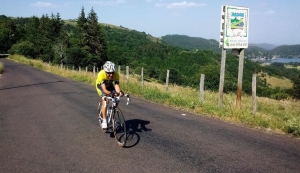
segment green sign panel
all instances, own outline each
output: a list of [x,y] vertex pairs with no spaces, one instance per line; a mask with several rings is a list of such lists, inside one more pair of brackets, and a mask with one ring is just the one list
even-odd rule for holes
[[223,6],[222,9],[223,18],[221,22],[221,32],[223,33],[222,38],[222,43],[223,48],[227,49],[231,49],[248,48],[248,35],[249,29],[248,31],[249,23],[249,8],[244,7],[228,6]]

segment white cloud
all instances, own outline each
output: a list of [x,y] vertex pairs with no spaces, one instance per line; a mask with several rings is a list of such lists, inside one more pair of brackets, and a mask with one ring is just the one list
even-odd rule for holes
[[53,4],[49,2],[37,2],[32,4],[31,5],[31,6],[36,7],[50,7],[54,8],[57,7]]
[[184,8],[197,7],[206,6],[206,4],[203,4],[191,2],[184,1],[182,2],[177,2],[168,4],[160,3],[156,3],[155,6],[160,7],[164,7],[170,9],[180,8]]

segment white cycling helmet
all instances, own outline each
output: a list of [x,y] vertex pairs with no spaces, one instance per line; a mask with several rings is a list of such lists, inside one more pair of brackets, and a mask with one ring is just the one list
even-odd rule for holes
[[114,72],[115,70],[115,64],[109,61],[106,61],[104,65],[103,66],[104,71],[109,72]]

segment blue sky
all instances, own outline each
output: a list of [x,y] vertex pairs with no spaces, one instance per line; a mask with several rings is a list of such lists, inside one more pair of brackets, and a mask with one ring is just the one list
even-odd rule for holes
[[170,34],[176,34],[185,35],[193,37],[200,37],[208,39],[215,39],[219,41],[221,14],[221,6],[224,5],[249,7],[249,43],[266,43],[278,45],[285,45],[300,44],[300,1],[298,0],[0,0],[0,14],[13,17],[30,17],[34,16],[41,17],[44,13],[49,15],[59,13],[62,19],[77,19],[83,6],[87,15],[93,7],[97,15],[100,23],[105,23],[124,27],[147,33],[155,37],[159,37]]

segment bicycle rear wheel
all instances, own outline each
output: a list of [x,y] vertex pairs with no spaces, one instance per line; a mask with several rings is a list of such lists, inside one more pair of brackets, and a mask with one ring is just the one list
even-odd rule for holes
[[115,138],[119,146],[124,147],[126,143],[127,137],[127,132],[125,119],[123,114],[119,108],[115,108],[114,112],[113,125],[113,130]]

